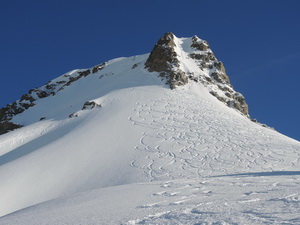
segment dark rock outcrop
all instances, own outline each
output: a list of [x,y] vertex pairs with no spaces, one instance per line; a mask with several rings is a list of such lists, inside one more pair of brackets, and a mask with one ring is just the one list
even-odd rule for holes
[[210,48],[207,41],[203,41],[199,42],[199,38],[197,36],[193,36],[192,39],[192,43],[191,47],[201,51],[205,51],[209,49]]
[[86,102],[85,102],[82,108],[83,109],[81,110],[92,109],[96,107],[101,107],[101,105],[100,105],[94,101],[88,101]]
[[178,68],[179,64],[179,61],[177,57],[177,54],[174,48],[176,45],[174,41],[174,33],[168,32],[160,39],[154,47],[150,54],[150,55],[145,63],[145,67],[148,71],[153,72],[159,72],[161,76],[167,78],[167,84],[169,84],[171,89],[173,89],[177,86],[183,85],[188,82],[188,78],[185,73]]
[[92,70],[92,72],[93,74],[103,69],[106,65],[106,63],[102,63],[98,65],[93,67]]
[[15,124],[11,122],[1,122],[0,125],[0,135],[4,134],[8,132],[22,127],[22,125]]

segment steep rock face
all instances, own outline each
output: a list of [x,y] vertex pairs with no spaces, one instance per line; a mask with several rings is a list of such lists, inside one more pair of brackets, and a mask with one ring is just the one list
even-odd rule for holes
[[149,57],[145,63],[145,67],[151,72],[159,72],[161,76],[166,78],[169,85],[172,90],[177,86],[183,85],[188,82],[188,78],[184,72],[178,68],[180,62],[177,57],[178,55],[175,50],[176,45],[174,41],[175,36],[172,32],[168,32],[158,41],[151,52]]
[[201,82],[210,89],[210,93],[218,99],[228,105],[228,106],[236,109],[249,118],[248,106],[243,95],[235,91],[230,83],[230,80],[226,72],[224,65],[221,61],[218,61],[214,54],[211,50],[209,45],[207,41],[202,40],[195,35],[192,39],[192,43],[191,48],[197,50],[190,54],[190,57],[193,58],[196,63],[201,70],[209,76],[199,77],[198,77]]
[[[161,76],[167,79],[167,84],[169,84],[171,89],[173,89],[179,86],[187,84],[189,80],[195,82],[201,82],[207,87],[212,95],[229,106],[236,109],[245,115],[249,117],[248,106],[242,94],[237,92],[233,89],[223,63],[216,58],[207,41],[202,40],[196,36],[189,38],[178,38],[171,32],[167,33],[157,42],[145,64],[145,68],[152,72],[159,72]],[[198,66],[197,70],[190,68],[191,61]]]

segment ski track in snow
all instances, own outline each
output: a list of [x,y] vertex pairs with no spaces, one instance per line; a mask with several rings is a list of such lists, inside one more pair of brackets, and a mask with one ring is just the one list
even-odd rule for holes
[[[261,182],[260,177],[245,177],[238,179],[232,179],[232,177],[220,178],[206,178],[202,181],[190,180],[181,181],[177,180],[169,181],[161,184],[161,188],[166,190],[152,195],[160,200],[159,201],[137,207],[137,210],[143,210],[151,208],[158,212],[138,219],[129,220],[123,224],[135,224],[300,224],[300,218],[298,214],[300,208],[300,193],[298,187],[300,183],[299,177],[288,176],[281,179],[279,183],[273,183],[279,177],[266,177],[265,181]],[[281,192],[279,188],[286,188],[286,193]],[[228,193],[224,194],[225,190]]]
[[[286,143],[281,140],[274,131],[255,124],[249,127],[245,127],[245,122],[244,118],[237,120],[235,115],[231,115],[214,109],[210,101],[198,99],[191,95],[185,94],[181,98],[169,96],[160,100],[151,100],[147,103],[142,104],[138,102],[133,110],[135,114],[128,118],[135,125],[150,129],[143,133],[140,139],[140,143],[134,148],[138,151],[144,151],[147,155],[147,160],[140,161],[136,160],[131,166],[144,170],[144,174],[148,175],[150,181],[172,178],[173,179],[182,177],[191,178],[197,176],[201,177],[238,173],[270,171],[293,170],[295,165],[299,165],[300,153],[299,149],[291,145],[287,148]],[[193,102],[192,107],[189,102]],[[198,105],[194,104],[198,101]]]
[[[300,152],[298,143],[272,130],[254,123],[225,106],[223,111],[209,98],[200,98],[188,90],[182,89],[175,92],[169,91],[162,91],[160,97],[131,103],[129,113],[126,117],[131,125],[130,129],[135,129],[141,131],[139,139],[135,142],[130,143],[131,151],[136,153],[137,157],[129,159],[128,167],[135,170],[148,179],[149,183],[134,183],[83,193],[51,200],[13,213],[0,218],[0,224],[125,224],[272,224],[300,224],[299,212],[300,208],[300,179],[299,164]],[[132,95],[137,97],[141,94],[135,89],[131,89]]]

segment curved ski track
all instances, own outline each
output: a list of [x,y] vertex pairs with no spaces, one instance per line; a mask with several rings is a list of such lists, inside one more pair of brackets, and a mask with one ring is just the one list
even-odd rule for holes
[[136,113],[128,118],[134,125],[146,128],[141,137],[140,142],[135,148],[138,151],[143,151],[147,153],[147,157],[143,160],[136,160],[131,163],[132,166],[143,170],[145,175],[149,177],[150,181],[157,180],[173,179],[182,177],[189,178],[211,176],[237,173],[271,171],[291,170],[295,169],[295,165],[299,165],[300,155],[299,148],[295,145],[286,145],[286,138],[269,128],[265,128],[241,116],[237,120],[237,116],[233,111],[231,115],[227,110],[221,111],[213,107],[214,105],[209,101],[201,99],[194,99],[197,97],[187,94],[177,97],[166,94],[168,96],[159,100],[150,100],[144,104],[137,102],[136,107],[132,110]]

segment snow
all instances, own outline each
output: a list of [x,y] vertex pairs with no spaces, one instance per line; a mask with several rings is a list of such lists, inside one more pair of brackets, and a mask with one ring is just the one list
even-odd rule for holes
[[[35,106],[13,118],[13,122],[28,125],[22,128],[0,136],[0,224],[299,224],[300,194],[299,190],[300,178],[300,143],[271,129],[260,126],[218,100],[200,83],[191,82],[174,90],[170,90],[156,73],[150,73],[143,68],[148,55],[110,60],[103,69],[80,79],[51,96],[37,100]],[[176,51],[180,58],[182,70],[205,75],[188,56],[190,39],[176,39]],[[93,101],[102,106],[83,110],[83,104],[88,101]],[[61,75],[55,82],[66,78]],[[81,70],[74,70],[74,76]],[[46,120],[39,121],[42,116]]]

